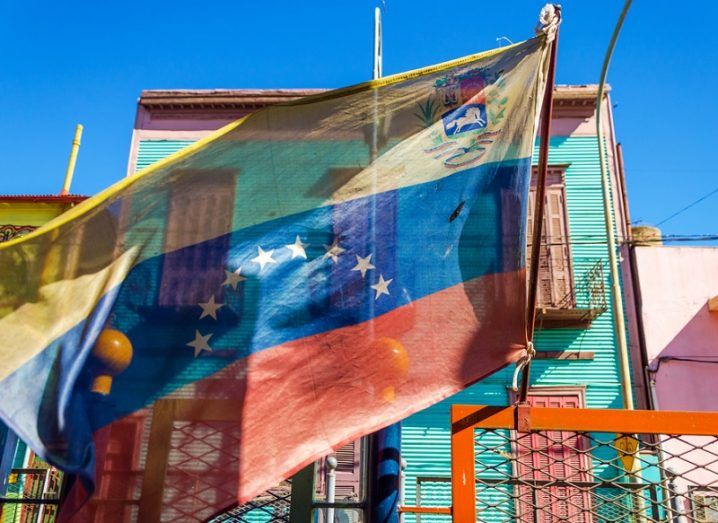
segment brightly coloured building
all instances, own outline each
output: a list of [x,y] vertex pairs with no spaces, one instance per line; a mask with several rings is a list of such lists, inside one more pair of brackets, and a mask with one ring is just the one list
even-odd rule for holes
[[[53,521],[62,486],[62,474],[37,457],[28,447],[0,422],[0,523],[29,523]],[[0,243],[26,234],[51,220],[85,199],[87,196],[73,195],[0,195]],[[3,267],[3,270],[22,270],[24,261],[17,258],[15,267],[9,268]],[[0,310],[10,304],[0,303]]]
[[[539,312],[536,345],[538,353],[532,365],[530,399],[533,404],[569,407],[620,408],[623,403],[616,336],[608,283],[608,257],[595,123],[596,86],[562,86],[556,89],[549,155],[549,171],[539,275]],[[143,92],[139,100],[126,174],[131,174],[190,145],[228,123],[260,108],[318,92],[314,90],[176,90]],[[458,394],[401,422],[402,457],[406,464],[403,480],[406,504],[440,505],[449,503],[448,482],[450,471],[449,406],[456,403],[506,405],[515,402],[517,372],[512,366],[491,375]],[[325,502],[329,483],[335,482],[335,498],[346,506],[333,512],[336,521],[361,521],[367,498],[367,442],[362,439],[336,451],[335,461],[325,459],[290,480],[269,491],[248,507],[239,507],[234,513],[235,521],[284,519],[290,510],[294,519]],[[8,237],[36,227],[83,198],[79,197],[0,197],[0,214],[0,226]],[[627,238],[627,206],[619,146],[615,139],[610,103],[603,103],[604,141],[611,184],[612,224],[619,243]],[[111,446],[113,465],[140,479],[147,462],[146,434],[152,418],[149,412],[138,412],[122,428],[137,434],[137,446]],[[103,482],[101,477],[94,520],[101,522],[103,511],[112,504],[126,506],[129,519],[141,502],[142,488],[135,482]],[[203,227],[210,227],[222,212],[221,202],[209,206],[200,192],[183,201],[182,210],[189,219],[199,218]],[[31,453],[15,442],[4,444],[15,471],[36,466]],[[633,374],[633,396],[639,407],[647,406],[640,367]],[[478,458],[488,464],[505,449],[492,442],[490,452]],[[299,482],[311,483],[309,503],[296,493]],[[500,511],[515,510],[505,506],[498,511],[485,510],[484,519],[501,521]],[[640,346],[632,342],[632,360],[641,361]],[[356,155],[367,155],[367,143],[357,142]],[[27,512],[20,521],[35,521],[39,514]],[[327,520],[327,509],[314,510],[320,519]],[[589,498],[570,501],[575,506],[590,502]],[[559,499],[556,511],[568,510]],[[548,497],[561,498],[548,487]],[[171,235],[161,241],[172,243]],[[561,460],[572,462],[569,455]],[[533,194],[529,203],[531,216]]]
[[[535,404],[568,407],[621,408],[625,392],[621,388],[617,342],[608,283],[608,255],[595,124],[596,86],[561,86],[556,89],[549,157],[549,173],[539,278],[539,312],[536,345],[538,353],[532,367],[530,401]],[[313,90],[186,90],[182,91],[144,91],[139,100],[127,174],[133,173],[185,147],[235,119],[264,106],[317,92]],[[405,461],[405,497],[408,504],[447,504],[448,497],[449,459],[449,406],[454,403],[509,405],[515,400],[515,367],[509,367],[487,377],[459,394],[404,420],[401,431],[402,457]],[[604,135],[602,139],[606,151],[611,188],[612,224],[619,244],[627,238],[627,203],[619,146],[615,140],[611,104],[603,103]],[[337,499],[355,501],[358,507],[335,513],[335,517],[354,522],[359,516],[366,483],[362,442],[357,442],[337,452]],[[268,512],[288,510],[290,501],[285,488],[267,494],[271,501]],[[316,499],[323,499],[328,463],[321,461],[313,474]],[[633,397],[639,407],[646,407],[641,369],[633,372]],[[637,352],[630,357],[638,362],[641,355]]]
[[[634,245],[624,255],[624,270],[632,275],[632,285],[628,286],[627,308],[633,343],[642,353],[651,410],[708,412],[717,410],[714,389],[718,374],[718,247],[672,246],[662,244],[660,230],[647,226],[633,228]],[[699,521],[712,521],[718,516],[718,492],[715,468],[718,446],[713,438],[685,436],[681,438],[664,438],[660,449],[668,467],[677,474],[676,487],[681,496],[679,506],[684,515],[694,515]]]

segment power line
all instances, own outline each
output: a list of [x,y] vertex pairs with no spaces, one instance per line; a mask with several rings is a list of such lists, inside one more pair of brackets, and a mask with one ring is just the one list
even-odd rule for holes
[[669,216],[656,224],[657,227],[675,217],[694,206],[713,195],[714,194],[718,193],[718,188],[715,189],[702,196],[690,204]]

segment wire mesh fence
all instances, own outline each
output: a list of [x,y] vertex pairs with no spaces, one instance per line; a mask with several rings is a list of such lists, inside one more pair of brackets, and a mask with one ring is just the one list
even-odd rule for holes
[[[472,521],[498,523],[518,522],[523,523],[649,523],[653,522],[694,523],[718,522],[718,414],[595,410],[573,408],[489,407],[453,406],[452,411],[452,477],[421,477],[417,483],[417,506],[406,509],[413,521]],[[473,472],[474,482],[464,481]]]
[[275,488],[270,489],[247,503],[230,510],[215,518],[211,519],[211,523],[249,523],[282,522],[289,523],[290,519],[291,491],[291,479],[283,482]]
[[[646,522],[699,523],[718,522],[718,437],[672,435],[657,437],[646,435],[552,431],[523,433],[500,429],[482,429],[475,432],[475,476],[477,521],[491,523],[633,523]],[[417,481],[417,502],[418,506],[451,507],[451,477],[419,477]],[[451,515],[417,514],[415,522],[451,521]]]

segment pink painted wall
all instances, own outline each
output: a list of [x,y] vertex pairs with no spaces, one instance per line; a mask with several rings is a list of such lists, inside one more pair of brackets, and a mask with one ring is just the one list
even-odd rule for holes
[[639,247],[635,248],[642,303],[642,316],[649,367],[654,373],[659,410],[718,411],[718,402],[716,388],[718,384],[718,313],[708,311],[707,302],[709,298],[718,295],[718,248],[680,247]]

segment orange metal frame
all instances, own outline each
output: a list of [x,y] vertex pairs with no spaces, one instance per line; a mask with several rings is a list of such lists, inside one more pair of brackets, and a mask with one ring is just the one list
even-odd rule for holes
[[522,432],[556,430],[582,432],[604,432],[624,434],[652,434],[718,436],[718,412],[637,411],[605,409],[572,409],[532,407],[524,405],[503,407],[485,406],[451,405],[451,459],[452,507],[402,507],[400,511],[406,513],[451,515],[454,523],[472,523],[476,521],[476,499],[474,430],[479,429],[499,429],[516,430]]

